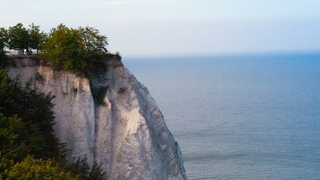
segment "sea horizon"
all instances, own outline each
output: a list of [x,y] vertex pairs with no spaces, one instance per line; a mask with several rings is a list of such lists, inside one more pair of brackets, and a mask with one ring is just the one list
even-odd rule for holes
[[[215,53],[207,53],[187,54],[189,53],[183,54],[164,54],[144,55],[122,55],[124,56],[122,58],[126,61],[141,59],[142,60],[158,59],[179,58],[195,58],[199,57],[203,58],[218,57],[237,57],[241,56],[245,57],[249,56],[277,56],[298,55],[315,55],[320,54],[320,50],[297,50],[293,51],[271,51],[251,52],[235,52]],[[120,53],[122,56],[121,52]]]
[[167,125],[181,149],[188,179],[211,179],[215,180],[222,179],[304,179],[319,179],[320,161],[320,132],[318,128],[320,124],[320,53],[292,53],[290,54],[278,54],[230,56],[153,58],[147,59],[123,59],[124,64],[142,84],[147,87],[161,110]]

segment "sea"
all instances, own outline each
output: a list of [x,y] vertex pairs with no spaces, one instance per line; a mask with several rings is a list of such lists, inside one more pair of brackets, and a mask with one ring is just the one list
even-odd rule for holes
[[183,57],[133,58],[123,58],[123,63],[134,75],[138,80],[148,88],[164,116],[167,126],[180,146],[184,161],[184,166],[189,180],[320,180],[320,53],[279,53],[277,54],[257,54]]

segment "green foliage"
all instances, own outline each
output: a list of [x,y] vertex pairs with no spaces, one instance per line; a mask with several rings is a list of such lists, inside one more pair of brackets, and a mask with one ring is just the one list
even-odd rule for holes
[[77,39],[79,39],[77,34],[75,30],[67,28],[67,27],[61,24],[56,28],[53,28],[51,31],[47,40],[45,50],[46,52],[44,56],[46,60],[50,62],[54,67],[64,67],[65,70],[69,70],[69,68],[72,68],[73,64],[72,64],[76,59],[76,54],[78,50],[79,46],[79,44]]
[[99,31],[95,29],[90,27],[75,29],[70,29],[61,23],[57,28],[53,28],[50,33],[46,43],[45,52],[44,58],[49,62],[55,67],[61,68],[65,70],[73,73],[77,75],[89,78],[97,78],[103,81],[104,79],[104,73],[106,72],[106,68],[103,62],[104,57],[107,53],[107,49],[104,47],[108,44],[105,36],[99,35]]
[[29,137],[27,137],[28,133],[26,130],[26,126],[24,122],[22,122],[20,118],[17,118],[17,115],[8,118],[0,114],[0,140],[1,144],[0,149],[1,155],[0,153],[0,158],[4,158],[14,160],[15,162],[23,160],[27,155],[30,151],[30,150],[25,143]]
[[3,47],[7,46],[8,42],[8,31],[4,28],[0,28],[0,37],[1,47]]
[[26,83],[23,89],[18,79],[13,79],[8,78],[6,71],[2,70],[0,72],[0,111],[4,116],[9,117],[16,115],[21,118],[27,128],[27,132],[24,136],[26,143],[30,149],[30,154],[37,158],[42,158],[46,159],[54,157],[65,156],[61,150],[64,145],[60,143],[53,133],[53,129],[54,119],[52,108],[53,106],[52,101],[54,97],[50,93],[48,94],[41,93],[36,90],[31,88],[31,82]]
[[91,79],[95,78],[101,82],[105,80],[104,75],[107,70],[104,60],[116,58],[120,61],[121,57],[118,51],[115,55],[108,52],[106,48],[108,44],[106,36],[100,35],[99,31],[91,27],[80,27],[77,29],[69,28],[62,24],[58,25],[55,29],[54,27],[49,34],[40,31],[40,27],[33,23],[29,25],[29,29],[25,28],[22,23],[18,23],[16,26],[10,27],[8,31],[2,28],[0,32],[0,68],[8,65],[4,50],[4,46],[10,49],[20,50],[23,55],[24,50],[30,48],[40,50],[43,54],[44,62],[51,64],[54,68],[63,69],[79,76]]
[[99,164],[95,162],[94,162],[92,167],[89,173],[88,180],[108,180],[108,177],[106,172],[102,170],[101,165],[103,164]]
[[70,166],[71,171],[77,174],[81,174],[81,177],[85,180],[107,180],[108,178],[106,171],[105,173],[101,168],[101,164],[97,164],[95,161],[91,169],[87,161],[87,157],[83,157],[85,158],[79,158],[75,163]]
[[76,162],[69,167],[71,171],[81,175],[83,179],[87,180],[90,169],[90,167],[87,161],[87,157],[82,158],[84,159],[78,158],[78,160]]
[[108,45],[106,36],[100,35],[98,30],[91,27],[80,27],[78,30],[80,37],[82,48],[78,57],[78,59],[82,61],[84,66],[80,66],[76,68],[80,71],[84,70],[84,76],[90,78],[98,78],[99,80],[103,80],[104,76],[103,76],[106,71],[107,71],[105,66],[103,62],[104,58],[108,51],[105,47]]
[[6,29],[2,28],[0,28],[0,69],[1,69],[5,68],[8,64],[8,58],[5,53],[6,53],[4,48],[7,46],[8,40],[8,34]]
[[28,31],[25,27],[24,28],[22,23],[18,23],[16,26],[10,27],[8,32],[9,42],[9,48],[12,49],[21,50],[22,54],[24,49],[28,49],[28,44],[29,38]]
[[71,172],[66,171],[60,164],[50,160],[34,159],[33,157],[29,156],[22,161],[22,162],[14,164],[11,168],[9,172],[7,174],[7,179],[18,179],[25,180],[44,179],[53,180],[57,179],[64,180],[71,180],[82,179],[78,176],[74,176]]
[[37,49],[38,52],[38,49],[41,49],[40,45],[46,42],[44,42],[46,35],[44,32],[40,32],[40,26],[36,26],[33,22],[30,26],[29,24],[30,29],[28,29],[28,30],[29,37],[28,46],[33,49]]
[[[7,178],[8,174],[9,173],[11,169],[14,164],[14,161],[9,159],[7,159],[3,157],[0,160],[0,180],[5,179]],[[2,156],[2,154],[0,151],[0,156]]]
[[30,26],[29,24],[30,29],[26,29],[21,22],[16,25],[17,26],[9,27],[8,34],[8,46],[11,50],[12,49],[20,50],[23,55],[24,49],[30,49],[28,48],[37,49],[37,52],[39,48],[43,47],[39,45],[43,44],[45,39],[46,35],[44,32],[40,32],[40,26],[36,26],[33,22]]
[[89,167],[86,158],[78,161],[74,164],[67,164],[65,160],[67,153],[66,144],[60,143],[53,133],[53,122],[54,118],[52,110],[53,105],[52,102],[53,97],[50,93],[46,95],[31,88],[31,81],[26,83],[22,88],[19,78],[11,79],[8,76],[6,71],[0,69],[0,160],[0,179],[83,179],[89,180],[98,179],[106,179],[107,175],[101,168],[101,164],[94,163],[92,168]]

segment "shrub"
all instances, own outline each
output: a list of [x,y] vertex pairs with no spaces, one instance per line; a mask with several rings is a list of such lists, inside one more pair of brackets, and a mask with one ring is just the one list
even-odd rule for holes
[[97,164],[95,161],[91,169],[87,161],[87,157],[85,156],[83,159],[79,158],[75,163],[70,166],[71,171],[77,174],[81,174],[81,177],[86,180],[107,180],[108,178],[107,173],[101,169],[101,164]]
[[[16,161],[20,161],[26,157],[29,152],[30,154],[30,148],[25,144],[29,142],[29,140],[27,136],[28,134],[26,130],[26,126],[24,122],[22,122],[20,118],[17,118],[17,115],[13,116],[9,118],[4,116],[0,112],[0,140],[1,144],[0,149],[1,155],[0,153],[0,158],[4,158],[9,159]],[[33,136],[32,138],[37,138]]]
[[31,156],[26,157],[23,161],[12,166],[10,170],[7,174],[8,174],[8,179],[22,179],[26,180],[43,179],[49,179],[53,180],[57,179],[64,180],[74,180],[81,179],[79,175],[77,176],[76,176],[72,173],[70,171],[66,171],[60,164],[50,160],[35,159]]
[[54,97],[50,93],[46,95],[46,94],[39,92],[31,87],[31,82],[27,82],[23,88],[18,78],[14,79],[9,78],[6,71],[0,69],[0,111],[5,117],[9,117],[16,116],[21,119],[27,131],[22,135],[18,137],[23,139],[26,144],[30,149],[30,154],[37,158],[42,158],[46,159],[61,156],[62,159],[66,155],[63,149],[65,145],[59,142],[59,141],[54,134],[53,126],[54,124],[54,117],[52,109],[53,105],[52,101]]
[[82,177],[87,180],[100,179],[106,179],[107,175],[101,168],[101,164],[94,163],[92,169],[88,166],[87,159],[80,159],[74,164],[67,164],[65,160],[68,151],[65,144],[60,142],[53,133],[54,116],[52,110],[53,105],[52,100],[54,97],[50,93],[46,95],[31,88],[31,81],[26,83],[24,89],[21,85],[19,78],[13,79],[9,78],[6,71],[0,69],[0,160],[0,179],[82,179]]

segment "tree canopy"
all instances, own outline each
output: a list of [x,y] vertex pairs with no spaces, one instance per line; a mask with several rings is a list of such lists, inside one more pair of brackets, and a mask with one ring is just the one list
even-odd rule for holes
[[54,133],[53,127],[54,123],[53,105],[52,101],[55,97],[50,94],[45,94],[38,91],[33,84],[36,80],[36,76],[25,84],[21,84],[19,78],[13,79],[9,78],[6,71],[2,70],[8,63],[6,53],[6,49],[12,49],[24,52],[25,49],[31,49],[41,50],[43,61],[51,65],[55,68],[63,69],[82,77],[93,78],[103,81],[106,68],[104,61],[108,58],[116,58],[121,61],[120,53],[112,54],[108,53],[106,47],[108,44],[106,36],[100,35],[99,31],[91,27],[80,27],[77,29],[69,28],[62,24],[53,29],[47,34],[40,31],[40,27],[33,24],[29,25],[29,29],[25,28],[21,22],[15,26],[11,27],[7,30],[4,28],[0,28],[0,143],[0,179],[33,179],[36,177],[42,179],[73,179],[98,180],[107,178],[106,173],[102,171],[101,166],[96,163],[90,169],[86,159],[80,159],[74,164],[68,164],[65,159],[67,154],[66,144],[60,143]]
[[21,119],[24,124],[28,130],[26,134],[22,134],[18,135],[21,142],[27,143],[31,154],[37,158],[42,158],[47,159],[61,155],[60,148],[64,145],[60,143],[56,137],[55,138],[53,127],[54,121],[54,117],[52,109],[53,105],[52,101],[54,97],[50,93],[46,94],[39,92],[31,86],[31,81],[25,84],[24,88],[18,79],[10,79],[5,71],[1,70],[0,73],[0,113],[5,117],[11,117],[16,116]]
[[41,44],[45,43],[45,39],[46,35],[44,32],[40,32],[40,26],[36,26],[33,22],[30,26],[29,24],[30,29],[28,29],[29,38],[28,42],[28,46],[33,49],[37,49],[38,50]]
[[22,23],[18,23],[16,26],[10,27],[9,27],[7,35],[8,47],[10,49],[20,50],[23,55],[24,51],[24,50],[35,49],[39,49],[40,44],[44,43],[44,40],[46,35],[44,32],[40,32],[40,26],[36,26],[33,22],[30,26],[29,24],[29,29],[25,28]]
[[0,28],[0,69],[3,69],[7,64],[8,59],[5,53],[6,53],[4,48],[7,46],[8,41],[8,37],[7,30],[3,28]]
[[62,24],[60,24],[57,28],[53,28],[48,36],[45,47],[45,54],[44,56],[46,61],[51,63],[54,67],[61,67],[65,70],[76,74],[82,76],[90,78],[94,77],[101,80],[103,73],[107,71],[103,63],[103,61],[108,52],[105,45],[108,45],[106,36],[100,35],[98,30],[91,27],[80,27],[77,29],[69,28]]
[[62,24],[58,25],[56,28],[52,28],[49,34],[47,34],[40,30],[40,26],[33,24],[35,23],[30,24],[28,29],[24,27],[22,23],[19,23],[7,30],[3,28],[0,29],[0,68],[7,65],[7,57],[4,50],[5,48],[17,50],[21,51],[22,53],[26,50],[33,49],[40,50],[42,55],[42,60],[47,63],[52,65],[55,68],[64,69],[64,70],[75,74],[79,76],[90,78],[96,78],[102,82],[104,79],[104,74],[107,70],[104,63],[105,59],[115,58],[121,61],[121,57],[118,52],[114,54],[109,53],[106,47],[108,44],[107,37],[100,34],[98,30],[92,27],[80,27],[76,29],[68,27]]
[[8,45],[9,43],[9,48],[12,49],[20,50],[23,52],[24,49],[28,49],[28,44],[29,38],[28,31],[25,27],[24,28],[22,23],[18,23],[16,26],[10,27],[9,26],[8,36],[9,40]]

